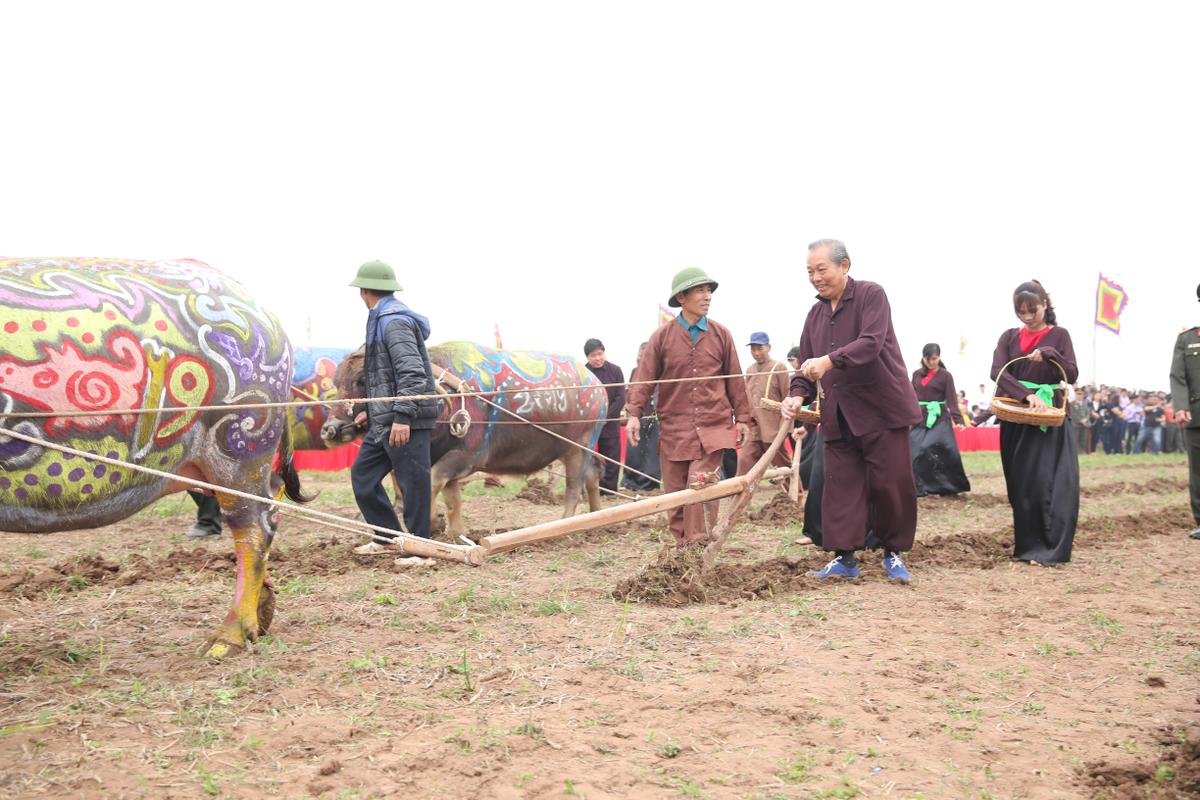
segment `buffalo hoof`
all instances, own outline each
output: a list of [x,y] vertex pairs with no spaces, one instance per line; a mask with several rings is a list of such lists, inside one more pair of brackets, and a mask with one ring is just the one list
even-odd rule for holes
[[276,606],[276,599],[273,587],[268,579],[264,583],[263,589],[260,595],[257,611],[258,627],[260,635],[266,634],[273,620]]
[[246,649],[244,643],[236,643],[222,639],[219,633],[201,647],[200,656],[215,660],[221,660],[231,655],[235,655]]

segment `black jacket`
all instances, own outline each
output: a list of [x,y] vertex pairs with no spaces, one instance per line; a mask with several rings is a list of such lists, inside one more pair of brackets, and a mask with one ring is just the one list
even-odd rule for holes
[[[430,331],[428,321],[394,298],[383,298],[368,316],[365,367],[366,397],[371,398],[435,394],[431,367],[424,342]],[[430,429],[434,427],[438,412],[438,401],[434,399],[421,400],[368,401],[368,437],[373,441],[387,442],[392,423],[408,424],[412,429]]]

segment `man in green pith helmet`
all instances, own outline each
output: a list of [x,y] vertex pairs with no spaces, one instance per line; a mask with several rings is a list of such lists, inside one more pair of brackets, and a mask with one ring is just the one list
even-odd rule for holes
[[[1200,328],[1190,327],[1179,334],[1175,345],[1170,373],[1170,385],[1174,419],[1183,426],[1184,446],[1188,456],[1190,499],[1191,509],[1196,527],[1190,532],[1190,538],[1200,541]],[[1200,285],[1196,295],[1200,300]]]
[[[709,476],[718,472],[725,449],[743,445],[747,441],[751,412],[734,339],[728,329],[707,317],[712,296],[718,285],[702,269],[690,268],[679,271],[673,279],[669,306],[682,309],[674,321],[660,326],[651,336],[637,363],[638,381],[709,377],[713,379],[658,384],[658,412],[660,423],[660,452],[664,492],[679,491],[701,475]],[[717,514],[718,502],[690,505],[667,512],[669,526],[679,547],[707,542]],[[634,447],[640,440],[640,418],[656,386],[640,383],[630,388],[625,407],[628,415],[627,436]]]
[[[404,499],[405,529],[414,535],[430,537],[431,478],[430,440],[439,409],[435,399],[374,400],[380,398],[435,395],[435,388],[425,342],[430,334],[430,321],[393,297],[401,288],[390,265],[377,261],[364,262],[352,283],[369,311],[366,329],[366,347],[363,376],[368,408],[354,421],[368,428],[350,473],[355,499],[366,523],[395,530],[400,529],[399,519],[380,482],[391,471]],[[389,536],[376,531],[374,541],[361,546],[356,552],[368,554],[388,552]]]

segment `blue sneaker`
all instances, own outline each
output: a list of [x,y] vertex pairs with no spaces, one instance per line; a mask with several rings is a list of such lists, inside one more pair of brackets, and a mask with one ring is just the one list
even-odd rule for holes
[[843,563],[839,555],[833,559],[821,569],[807,572],[806,575],[820,580],[839,579],[855,579],[859,577],[859,570],[857,565],[852,566],[848,566]]
[[888,576],[889,581],[905,584],[909,584],[912,578],[899,553],[895,553],[885,552],[883,560],[883,566]]

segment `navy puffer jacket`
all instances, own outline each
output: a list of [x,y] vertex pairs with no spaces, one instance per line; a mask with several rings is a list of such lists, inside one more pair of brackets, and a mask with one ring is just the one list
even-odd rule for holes
[[[364,376],[367,398],[378,398],[415,395],[433,395],[435,391],[431,367],[424,343],[430,333],[429,321],[393,297],[383,297],[368,315]],[[377,442],[387,442],[391,425],[395,423],[406,424],[415,429],[433,429],[438,413],[438,400],[427,400],[368,401],[368,438]]]

